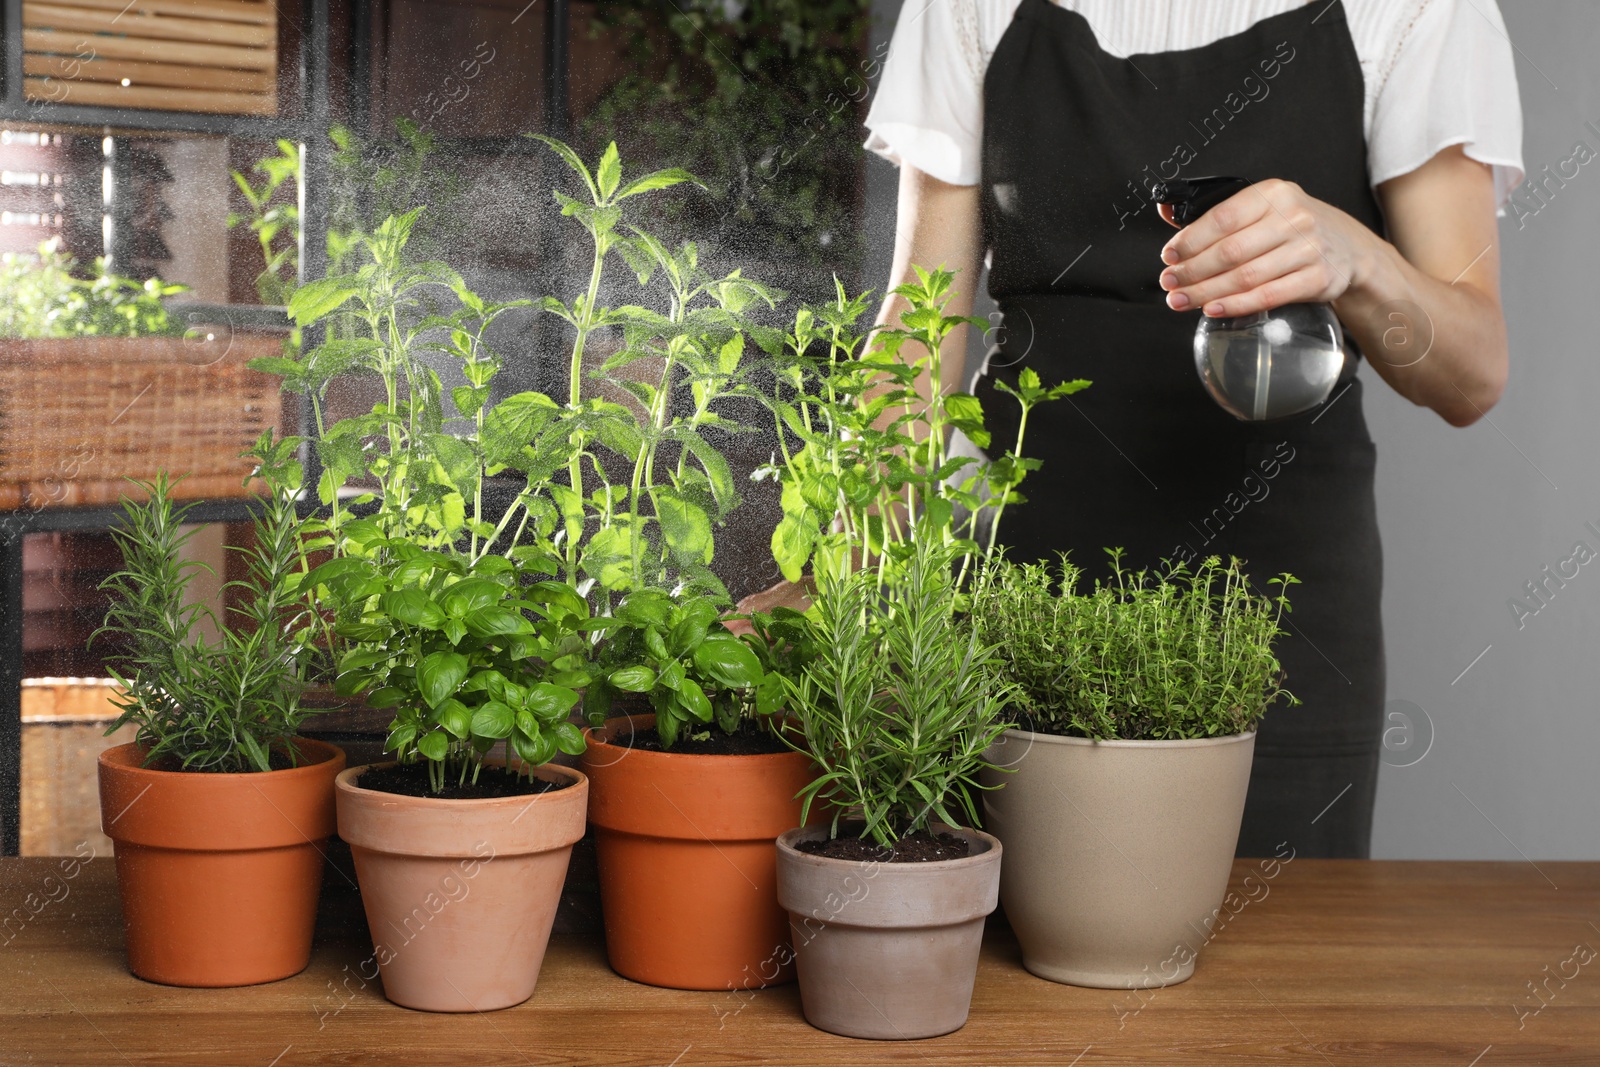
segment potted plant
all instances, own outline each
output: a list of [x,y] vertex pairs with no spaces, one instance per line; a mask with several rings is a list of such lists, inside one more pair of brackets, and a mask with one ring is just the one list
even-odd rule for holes
[[[774,735],[782,694],[773,665],[794,650],[741,640],[722,624],[730,598],[710,569],[716,531],[740,502],[731,470],[716,441],[736,427],[722,414],[723,401],[748,394],[747,310],[771,308],[778,295],[736,272],[716,277],[702,270],[695,244],[671,248],[623,219],[639,195],[694,180],[682,170],[663,171],[626,181],[614,143],[590,170],[564,143],[541,139],[569,165],[580,186],[577,197],[556,193],[563,210],[587,231],[592,249],[584,289],[567,303],[549,296],[540,305],[572,329],[566,404],[558,416],[571,449],[564,482],[551,486],[551,499],[562,518],[562,543],[553,546],[564,579],[583,589],[596,608],[584,706],[591,727],[581,767],[591,780],[593,829],[608,957],[617,973],[648,984],[694,989],[757,987],[792,978],[792,969],[775,961],[786,945],[786,921],[776,902],[772,839],[800,819],[798,792],[813,774],[810,762]],[[641,304],[603,305],[612,251],[620,253],[640,286],[665,296],[662,311]]]
[[[567,461],[570,433],[558,424],[556,405],[540,393],[517,393],[490,404],[491,384],[502,363],[483,335],[502,314],[526,302],[487,304],[444,263],[411,261],[405,251],[419,208],[353,238],[362,261],[356,271],[305,283],[290,296],[289,313],[303,328],[333,317],[332,337],[297,357],[257,361],[312,397],[323,473],[317,489],[328,516],[317,521],[308,547],[333,553],[301,580],[325,615],[338,661],[336,691],[394,711],[386,743],[394,762],[348,769],[336,781],[339,833],[352,849],[385,994],[401,1005],[432,1011],[482,1011],[527,1000],[536,984],[572,846],[583,834],[588,788],[582,773],[548,763],[557,752],[581,752],[584,738],[568,719],[586,680],[588,602],[568,584],[552,578],[560,563],[547,544],[559,516],[549,500],[548,478]],[[380,378],[385,394],[370,413],[323,426],[322,399],[330,379],[354,367]],[[524,484],[498,511],[487,500],[489,478],[511,468]],[[450,392],[454,419],[447,412],[441,376],[422,357],[430,348],[463,378]]]
[[[125,525],[111,530],[124,554],[124,566],[103,583],[114,601],[99,632],[123,639],[110,669],[123,689],[119,716],[107,733],[133,723],[137,740],[102,753],[98,767],[103,830],[114,842],[130,969],[145,980],[185,986],[236,986],[286,978],[307,966],[323,866],[321,845],[334,831],[333,778],[344,768],[344,753],[330,744],[295,737],[305,711],[298,703],[309,630],[306,607],[292,590],[301,555],[298,517],[288,488],[269,497],[257,522],[247,579],[229,584],[241,597],[232,614],[244,625],[225,629],[210,608],[192,601],[190,585],[204,564],[181,559],[186,507],[173,507],[171,485],[163,475],[139,486],[148,502],[124,501]],[[264,436],[256,458],[268,460],[277,448]]]
[[1008,850],[1000,893],[1030,971],[1049,980],[1105,988],[1153,987],[1187,980],[1223,898],[1235,851],[1250,773],[1256,727],[1266,710],[1285,693],[1274,647],[1292,576],[1282,575],[1272,596],[1255,593],[1237,561],[1208,558],[1192,569],[1176,563],[1159,572],[1125,570],[1113,552],[1113,577],[1080,592],[1078,570],[1064,560],[1057,566],[995,560],[974,594],[973,617],[982,640],[999,647],[1005,676],[1017,689],[1013,714],[1028,725],[1007,730],[988,755],[1005,772],[1005,790],[985,795],[986,824]]
[[[865,303],[840,296],[832,306],[798,314],[773,406],[781,425],[801,440],[771,472],[783,482],[784,519],[773,535],[773,553],[791,582],[809,561],[819,588],[808,619],[816,656],[783,680],[802,736],[797,743],[822,769],[804,796],[829,803],[834,815],[828,828],[792,828],[778,839],[779,898],[789,913],[805,1017],[817,1027],[849,1036],[889,1039],[934,1037],[965,1025],[986,916],[996,905],[1001,855],[1000,841],[978,830],[973,795],[986,750],[1002,731],[1011,689],[999,673],[997,653],[964,620],[969,585],[994,547],[976,542],[978,514],[985,506],[1002,513],[1034,462],[1021,459],[1022,442],[994,462],[952,456],[949,435],[958,428],[982,447],[989,444],[977,398],[944,389],[940,346],[962,319],[944,314],[954,282],[950,272],[917,270],[917,281],[895,290],[910,303],[899,328],[880,331],[878,346],[863,354],[854,325]],[[1014,394],[1026,416],[1036,404],[1086,387],[1080,380],[1045,389],[1030,372]],[[824,362],[807,356],[818,341],[828,348]],[[925,377],[929,401],[920,403],[914,387]]]
[[885,1039],[925,1038],[951,1032],[967,1021],[986,916],[996,907],[1002,850],[998,839],[963,825],[977,822],[972,796],[987,747],[1006,726],[1001,717],[1010,696],[997,671],[995,653],[957,620],[958,595],[950,569],[957,555],[924,523],[903,566],[883,584],[867,569],[838,578],[823,574],[813,608],[819,655],[791,685],[791,710],[803,727],[803,748],[823,770],[805,798],[827,800],[835,814],[830,826],[792,828],[777,839],[779,900],[788,912],[805,1016],[815,1027],[846,1036]]

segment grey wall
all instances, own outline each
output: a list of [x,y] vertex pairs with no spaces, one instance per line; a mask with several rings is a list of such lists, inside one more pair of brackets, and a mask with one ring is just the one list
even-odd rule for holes
[[[1600,235],[1600,157],[1562,187],[1550,182],[1542,204],[1526,187],[1517,194],[1526,210],[1508,213],[1501,225],[1504,289],[1512,352],[1512,380],[1504,398],[1485,421],[1461,431],[1401,399],[1368,372],[1368,417],[1379,448],[1378,505],[1385,550],[1385,621],[1389,671],[1390,723],[1378,796],[1373,852],[1379,858],[1600,859],[1600,495]],[[1591,0],[1499,0],[1516,54],[1525,122],[1524,161],[1534,177],[1570,158],[1579,140],[1600,154],[1600,80],[1591,58],[1600,52],[1600,8]],[[895,199],[893,167],[868,160],[869,225],[876,241],[867,284],[879,289],[888,268]],[[1598,555],[1561,586],[1540,572],[1571,558],[1580,540]],[[885,36],[901,4],[879,0],[874,4]],[[1529,599],[1525,585],[1545,580],[1545,603]],[[1519,596],[1530,610],[1519,618],[1507,602]]]
[[[1465,430],[1454,430],[1378,385],[1370,387],[1368,414],[1379,449],[1378,502],[1386,559],[1384,611],[1389,661],[1389,697],[1421,708],[1390,705],[1433,731],[1433,747],[1420,761],[1393,749],[1380,778],[1374,844],[1377,856],[1443,858],[1600,858],[1600,704],[1600,558],[1560,585],[1540,574],[1572,556],[1577,541],[1600,553],[1600,435],[1596,244],[1600,239],[1600,161],[1597,157],[1562,187],[1551,181],[1542,206],[1525,186],[1501,225],[1503,289],[1511,343],[1511,380],[1504,398],[1485,420]],[[1592,0],[1499,0],[1514,45],[1525,121],[1524,160],[1531,179],[1573,157],[1576,141],[1600,154],[1600,90],[1592,58],[1600,48],[1600,10]],[[1526,596],[1529,581],[1546,581],[1545,606]],[[1507,602],[1519,596],[1536,614],[1516,613]]]

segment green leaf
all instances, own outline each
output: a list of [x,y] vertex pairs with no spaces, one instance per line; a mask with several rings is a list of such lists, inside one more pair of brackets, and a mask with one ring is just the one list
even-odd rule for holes
[[655,685],[656,674],[651,668],[641,665],[634,665],[615,670],[608,677],[608,681],[611,686],[629,692],[647,692]]
[[616,143],[613,141],[608,144],[599,162],[595,175],[598,188],[602,198],[610,198],[620,182],[621,166]]
[[785,689],[782,676],[775,672],[767,674],[756,688],[755,695],[756,712],[765,716],[775,715],[782,710],[785,698]]
[[560,413],[560,407],[549,397],[539,392],[527,391],[509,396],[497,402],[484,415],[482,443],[486,456],[493,462],[505,465],[515,462],[524,448]]
[[706,636],[706,627],[697,618],[685,617],[680,619],[673,625],[668,641],[671,653],[676,656],[684,655],[693,651]]
[[262,748],[254,736],[247,730],[241,730],[238,736],[241,746],[250,762],[258,771],[265,772],[271,770],[268,755]]
[[593,180],[588,169],[574,150],[563,142],[545,135],[531,133],[526,135],[545,144],[558,154],[582,179],[594,199],[598,201],[600,199]]
[[731,634],[707,636],[695,650],[694,661],[697,668],[720,684],[732,688],[745,688],[754,686],[763,680],[764,673],[754,652],[742,641]]
[[583,754],[587,746],[581,731],[573,723],[563,722],[557,725],[553,732],[556,746],[561,752],[575,756]]
[[509,609],[494,607],[486,607],[469,612],[462,620],[469,631],[479,638],[490,638],[509,634],[530,633],[534,630],[532,624],[518,612]]
[[579,700],[579,694],[572,689],[546,682],[539,682],[530,688],[524,705],[543,721],[553,721],[565,717]]
[[488,398],[490,391],[488,387],[475,388],[469,385],[465,385],[452,388],[452,399],[459,414],[464,418],[470,419],[475,418]]
[[509,737],[514,728],[514,716],[511,708],[498,701],[491,701],[479,707],[474,713],[472,718],[471,731],[474,736],[502,739]]
[[672,617],[673,605],[671,598],[661,590],[643,589],[632,593],[617,605],[615,612],[616,618],[639,625],[647,625],[666,630]]
[[512,735],[510,742],[512,749],[516,756],[530,766],[538,766],[548,762],[555,754],[556,748],[551,739],[542,733],[531,736],[525,735],[520,732]]
[[469,670],[469,662],[466,656],[453,651],[439,651],[426,656],[417,664],[417,681],[420,692],[430,707],[437,708],[456,692]]
[[461,492],[466,493],[475,490],[479,470],[478,461],[470,446],[460,439],[450,434],[439,433],[428,436],[428,448],[442,471],[447,482]]
[[303,327],[315,323],[341,306],[359,291],[348,277],[319,278],[298,287],[290,298],[287,311],[296,324]]
[[416,746],[421,755],[434,762],[441,762],[445,759],[448,752],[448,735],[442,731],[434,730],[417,739]]
[[712,562],[713,546],[711,519],[699,505],[687,499],[674,490],[663,487],[655,489],[654,496],[657,518],[668,546],[679,559],[696,559],[705,564]]
[[383,613],[407,625],[436,629],[441,628],[447,616],[426,594],[416,589],[407,588],[392,591],[382,595],[379,600]]
[[700,685],[692,679],[685,678],[676,691],[679,702],[694,718],[701,722],[710,722],[713,716],[713,710],[710,702]]
[[293,378],[299,376],[303,370],[302,365],[293,360],[282,357],[261,357],[249,361],[247,365],[250,369],[280,377]]
[[680,168],[669,168],[645,175],[631,182],[616,195],[615,200],[619,201],[635,195],[668,187],[687,182],[704,189],[705,185],[689,172]]
[[368,706],[377,709],[383,709],[397,706],[406,699],[406,692],[398,687],[386,686],[373,691],[368,696],[366,702]]
[[808,516],[789,514],[784,517],[775,528],[771,538],[771,548],[774,559],[786,579],[791,582],[799,582],[803,575],[805,565],[811,557],[818,531],[815,521]]
[[440,597],[440,604],[448,615],[458,618],[463,618],[475,611],[495,604],[505,597],[507,590],[498,583],[480,578],[466,578],[446,588]]
[[446,700],[437,708],[436,719],[441,727],[458,739],[466,739],[471,735],[473,724],[473,713],[458,700],[451,698]]

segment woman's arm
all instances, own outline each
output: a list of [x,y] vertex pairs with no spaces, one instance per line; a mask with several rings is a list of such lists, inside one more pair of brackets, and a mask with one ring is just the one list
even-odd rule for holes
[[[887,295],[898,285],[916,281],[913,264],[929,269],[941,266],[956,273],[952,296],[944,314],[970,316],[981,263],[981,234],[978,186],[953,185],[934,178],[906,163],[900,167],[893,261],[885,299],[874,322],[896,326],[908,305],[902,297]],[[941,375],[946,392],[964,390],[967,329],[963,325],[950,334],[942,347]],[[925,380],[918,387],[927,396]]]
[[1508,374],[1507,342],[1499,292],[1498,235],[1491,170],[1455,146],[1441,151],[1419,169],[1381,184],[1377,190],[1393,243],[1382,239],[1346,213],[1311,197],[1292,182],[1260,182],[1214,208],[1174,237],[1163,250],[1162,285],[1174,310],[1202,306],[1209,316],[1235,316],[1296,302],[1330,302],[1377,372],[1400,394],[1460,427],[1473,423],[1500,399]]

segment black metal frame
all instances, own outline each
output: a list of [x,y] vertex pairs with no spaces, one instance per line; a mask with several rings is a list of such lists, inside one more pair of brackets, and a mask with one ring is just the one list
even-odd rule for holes
[[[305,144],[300,262],[303,277],[317,278],[326,270],[326,230],[331,149],[324,133],[330,124],[330,0],[305,0],[299,61],[302,78],[302,117],[280,118],[181,113],[30,101],[24,97],[22,0],[0,0],[0,124],[41,124],[132,131],[220,134],[266,140],[288,138]],[[105,529],[120,522],[119,508],[77,507],[0,512],[0,856],[15,856],[20,852],[23,537],[32,532]],[[568,0],[546,0],[546,31],[544,128],[557,137],[567,136],[569,15]],[[350,125],[360,134],[370,127],[371,40],[371,0],[348,0],[351,6]],[[198,320],[241,327],[286,325],[283,310],[250,306],[196,304],[184,309]],[[190,513],[195,522],[248,521],[258,511],[256,502],[244,499],[199,502]],[[505,146],[513,152],[530,146],[522,138]]]

